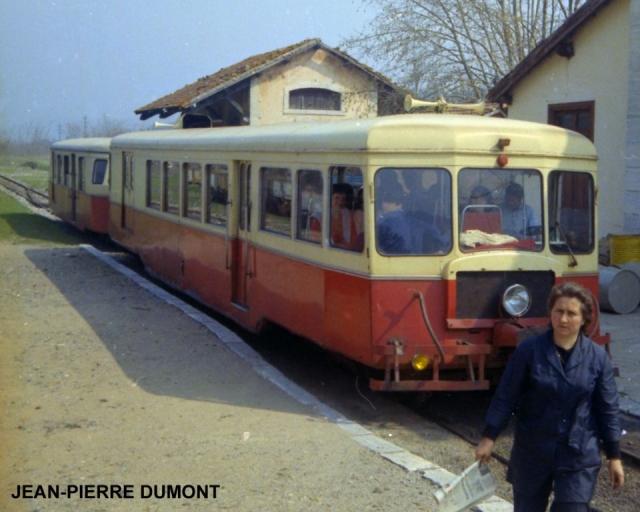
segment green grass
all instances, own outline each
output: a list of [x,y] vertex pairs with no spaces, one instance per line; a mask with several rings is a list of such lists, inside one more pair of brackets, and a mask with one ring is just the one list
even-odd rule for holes
[[80,233],[76,234],[68,227],[61,222],[52,220],[34,213],[7,194],[0,190],[0,244],[48,245],[52,244],[65,245],[76,245],[83,242]]
[[50,164],[50,159],[49,155],[39,156],[27,156],[0,154],[0,174],[7,176],[30,186],[45,193],[48,189],[48,185]]

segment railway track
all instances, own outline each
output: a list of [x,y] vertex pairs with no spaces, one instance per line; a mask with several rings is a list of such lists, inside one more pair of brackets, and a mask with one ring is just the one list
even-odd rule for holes
[[[474,392],[453,394],[445,393],[435,393],[428,398],[425,405],[412,405],[412,409],[425,418],[458,437],[472,446],[476,446],[480,439],[478,431],[473,430],[481,423],[489,404],[490,394]],[[633,464],[636,468],[640,468],[640,420],[626,415],[622,413],[621,418],[622,428],[627,434],[623,436],[622,451],[625,462]],[[37,209],[49,211],[48,195],[14,179],[0,174],[0,186],[25,200]],[[510,431],[503,433],[501,443],[497,444],[493,458],[502,464],[506,465],[508,461],[508,450],[510,446]],[[264,341],[252,342],[248,340],[257,350],[264,350]],[[133,264],[135,271],[142,271],[142,266],[138,264]],[[96,241],[99,245],[104,245],[104,240]],[[219,319],[224,323],[229,324],[225,319]]]
[[0,174],[0,185],[7,190],[16,194],[34,206],[42,209],[49,210],[49,199],[48,194],[41,192],[17,180]]
[[[480,425],[489,406],[491,395],[487,394],[476,394],[472,397],[452,396],[431,396],[427,405],[416,407],[417,412],[422,416],[476,447],[481,439],[479,433],[474,430],[474,426]],[[623,433],[621,448],[623,459],[626,464],[631,464],[640,470],[640,420],[622,413],[620,416]],[[494,459],[505,465],[508,463],[510,446],[512,441],[512,431],[509,427],[502,435],[493,455]]]

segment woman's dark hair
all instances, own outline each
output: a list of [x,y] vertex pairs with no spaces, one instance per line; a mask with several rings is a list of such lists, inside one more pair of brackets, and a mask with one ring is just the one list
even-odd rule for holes
[[549,316],[558,299],[564,297],[577,299],[580,303],[581,311],[584,322],[580,329],[582,334],[587,334],[588,328],[592,322],[593,318],[592,299],[592,295],[590,291],[575,282],[565,282],[553,287],[548,298],[547,308]]

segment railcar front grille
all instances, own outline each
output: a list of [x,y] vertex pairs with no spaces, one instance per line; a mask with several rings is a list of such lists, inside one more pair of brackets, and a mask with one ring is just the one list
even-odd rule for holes
[[456,287],[456,318],[465,319],[491,319],[503,317],[501,313],[500,303],[503,292],[510,286],[514,284],[521,284],[528,288],[532,295],[532,306],[523,318],[547,317],[546,303],[549,293],[555,282],[554,272],[548,271],[502,271],[496,272],[490,271],[488,272],[458,272]]

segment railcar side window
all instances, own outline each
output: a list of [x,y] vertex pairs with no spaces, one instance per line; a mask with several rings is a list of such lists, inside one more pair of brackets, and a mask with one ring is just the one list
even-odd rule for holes
[[362,171],[358,167],[346,166],[331,166],[330,171],[331,181],[330,216],[330,246],[361,253],[364,248],[364,217],[362,196],[363,192],[363,184]]
[[70,165],[70,158],[67,154],[64,157],[64,166],[63,183],[66,187],[69,183]]
[[549,204],[548,226],[550,238],[549,243],[552,252],[557,254],[578,253],[583,254],[592,252],[595,247],[594,225],[595,211],[593,177],[587,173],[554,171],[549,174]]
[[297,207],[297,238],[320,244],[322,239],[323,205],[323,180],[321,171],[311,170],[300,170],[298,173],[297,186],[298,184]]
[[458,194],[460,246],[463,251],[474,251],[508,247],[512,249],[528,251],[541,251],[543,246],[542,227],[542,181],[540,172],[534,170],[512,169],[485,169],[470,168],[459,171]]
[[262,167],[260,170],[262,198],[261,211],[261,229],[291,236],[291,197],[292,187],[290,170],[285,168],[276,168]]
[[375,174],[376,244],[378,252],[384,255],[431,255],[448,253],[452,246],[452,237],[451,176],[448,171],[441,169],[403,168],[382,168]]
[[183,188],[185,196],[184,201],[185,209],[184,216],[195,220],[201,220],[202,208],[202,171],[200,163],[183,163]]
[[84,184],[85,162],[85,157],[79,157],[78,160],[78,190],[83,191],[84,189]]
[[161,201],[161,185],[162,181],[161,172],[161,165],[160,161],[153,161],[149,160],[147,163],[147,198],[146,203],[149,208],[160,209]]
[[178,162],[165,162],[163,170],[163,183],[164,187],[163,204],[162,210],[171,214],[178,215],[180,204],[180,183],[179,179],[180,165]]
[[106,175],[107,169],[107,159],[95,159],[93,169],[92,184],[103,184]]
[[123,152],[122,155],[122,162],[123,184],[125,189],[133,190],[133,175],[134,177],[133,168],[133,156],[131,153]]
[[57,155],[57,167],[56,171],[57,179],[55,180],[58,184],[62,184],[62,170],[63,166],[62,161],[62,157],[61,155]]
[[211,224],[223,226],[227,224],[228,183],[228,177],[227,166],[223,165],[218,165],[208,164],[206,168],[208,199],[208,214],[207,222]]

